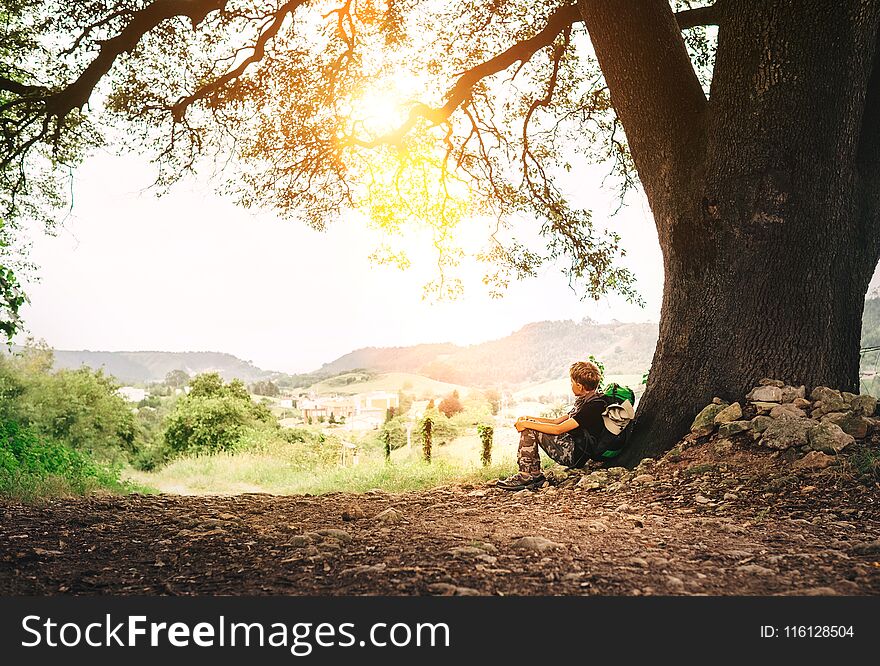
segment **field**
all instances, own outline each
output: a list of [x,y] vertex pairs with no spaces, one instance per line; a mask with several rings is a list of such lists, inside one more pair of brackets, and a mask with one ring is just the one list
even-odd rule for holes
[[313,470],[298,470],[288,461],[282,448],[268,452],[237,452],[181,458],[154,472],[128,471],[127,478],[132,482],[161,492],[188,495],[225,495],[238,493],[317,494],[332,492],[363,492],[378,488],[392,493],[429,488],[452,482],[478,482],[514,473],[517,435],[512,427],[499,430],[493,450],[493,465],[484,468],[480,462],[480,442],[476,435],[460,437],[446,445],[434,447],[431,464],[422,461],[421,441],[414,438],[413,447],[403,447],[392,452],[391,464],[386,463],[380,451],[368,451],[360,453],[358,465],[335,466]]

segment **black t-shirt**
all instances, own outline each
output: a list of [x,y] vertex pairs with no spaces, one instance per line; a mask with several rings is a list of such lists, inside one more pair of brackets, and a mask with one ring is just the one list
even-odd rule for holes
[[597,440],[604,432],[605,428],[602,414],[606,407],[605,401],[599,394],[595,394],[589,398],[581,396],[577,398],[573,407],[569,412],[569,416],[577,422],[580,430],[584,431]]

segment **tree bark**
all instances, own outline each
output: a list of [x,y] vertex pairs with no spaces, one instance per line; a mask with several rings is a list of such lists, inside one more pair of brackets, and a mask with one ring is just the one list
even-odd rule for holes
[[[786,2],[782,0],[731,0],[723,5],[712,90],[703,110],[680,60],[685,47],[668,27],[675,22],[667,2],[616,3],[582,0],[579,4],[633,153],[634,160],[654,215],[664,260],[664,287],[659,340],[637,416],[632,444],[618,464],[630,465],[666,450],[685,434],[696,413],[715,396],[730,400],[740,399],[763,376],[794,384],[827,385],[857,391],[861,319],[867,287],[878,260],[876,156],[873,137],[877,132],[873,96],[875,53],[880,13],[877,2]],[[638,78],[660,69],[666,80],[661,102],[646,103]],[[648,24],[667,41],[660,47],[645,46],[639,26]],[[670,124],[670,108],[680,112]]]

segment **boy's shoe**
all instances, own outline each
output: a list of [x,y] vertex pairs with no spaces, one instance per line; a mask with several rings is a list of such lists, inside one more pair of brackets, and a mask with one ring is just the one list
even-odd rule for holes
[[527,473],[520,472],[498,482],[496,487],[508,490],[516,491],[540,486],[545,480],[544,474],[533,476]]

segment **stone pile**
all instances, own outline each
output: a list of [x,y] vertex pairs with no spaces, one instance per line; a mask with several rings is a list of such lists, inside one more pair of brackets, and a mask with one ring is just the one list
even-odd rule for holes
[[697,415],[691,427],[692,436],[713,438],[717,440],[748,436],[761,446],[780,451],[795,449],[805,454],[816,452],[828,455],[838,455],[858,440],[864,440],[875,430],[880,430],[880,419],[874,418],[878,400],[870,395],[858,395],[822,386],[815,387],[807,396],[806,386],[790,386],[779,380],[764,379],[745,396],[745,401],[730,404],[716,397]]

